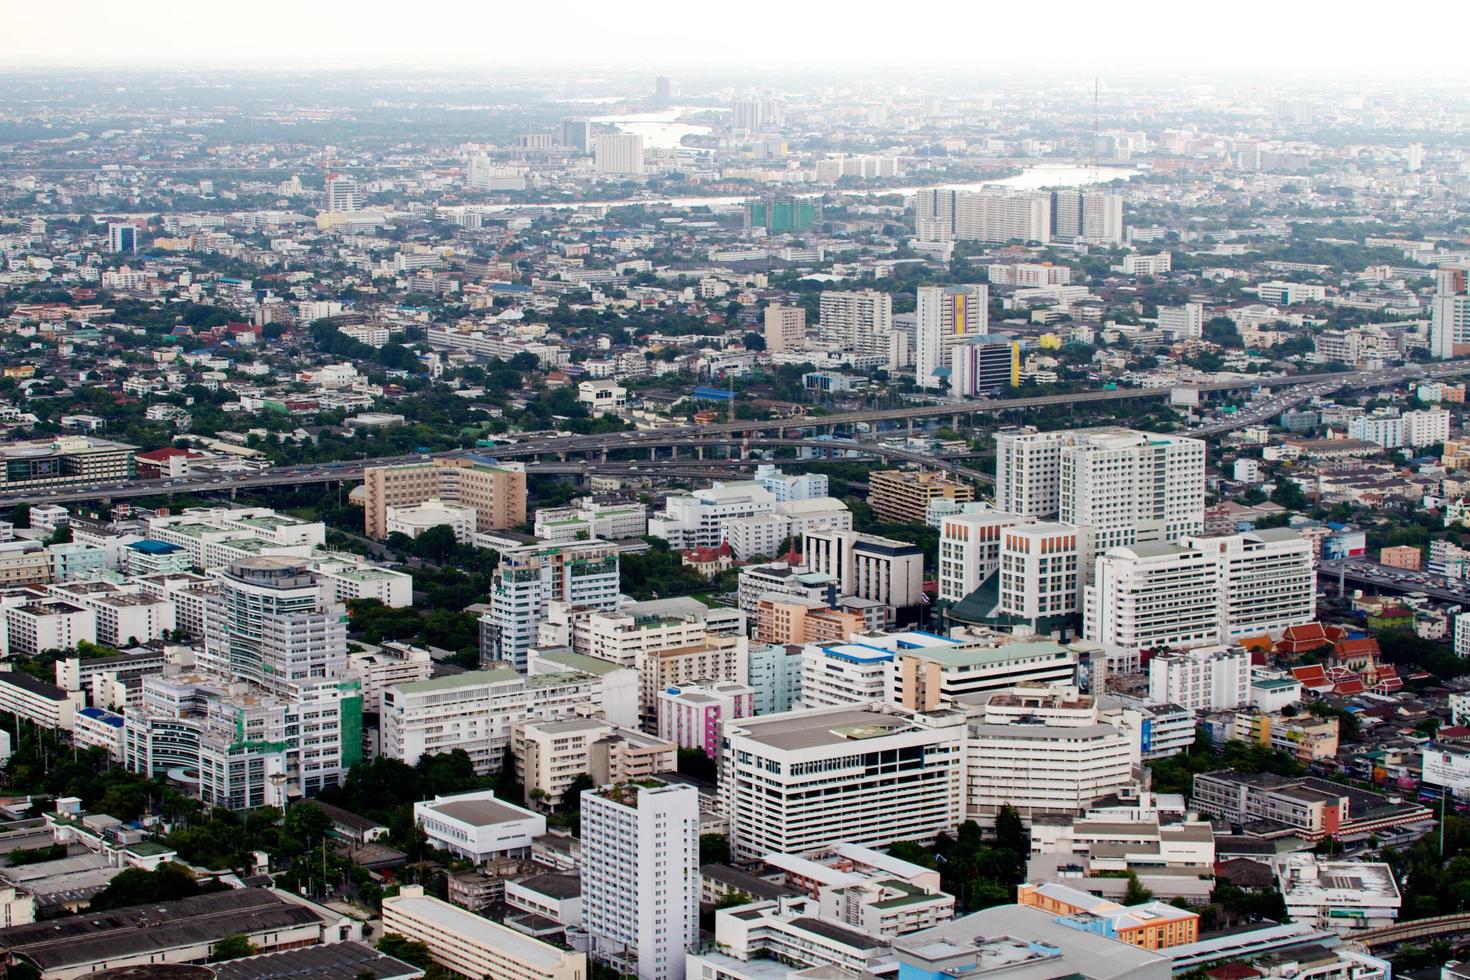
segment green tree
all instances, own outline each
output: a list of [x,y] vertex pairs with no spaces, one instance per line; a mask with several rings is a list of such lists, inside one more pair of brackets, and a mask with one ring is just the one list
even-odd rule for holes
[[1153,900],[1155,894],[1142,884],[1135,872],[1129,870],[1127,874],[1127,886],[1122,904],[1129,906],[1146,903]]
[[217,942],[210,957],[210,962],[221,962],[253,955],[258,952],[258,948],[244,935],[239,933],[226,936]]
[[731,859],[729,840],[726,835],[717,833],[700,834],[699,843],[699,858],[701,865],[708,864],[729,864]]
[[379,940],[375,947],[378,951],[407,963],[428,970],[433,964],[428,945],[422,942],[410,940],[400,934],[394,933],[385,933]]
[[132,868],[125,870],[111,880],[106,888],[91,899],[89,906],[92,912],[137,905],[178,900],[199,894],[200,887],[190,873],[181,865],[168,861],[153,871]]
[[31,509],[31,505],[22,503],[15,505],[11,512],[10,520],[14,527],[18,529],[28,529],[31,525],[30,517]]

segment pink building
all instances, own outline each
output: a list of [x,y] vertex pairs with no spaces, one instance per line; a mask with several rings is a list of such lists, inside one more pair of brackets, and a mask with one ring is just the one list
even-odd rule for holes
[[753,689],[747,685],[731,682],[713,682],[708,681],[668,688],[658,693],[658,734],[661,739],[673,742],[682,748],[699,748],[712,758],[718,758],[721,738],[720,725],[722,721],[745,718],[753,715]]

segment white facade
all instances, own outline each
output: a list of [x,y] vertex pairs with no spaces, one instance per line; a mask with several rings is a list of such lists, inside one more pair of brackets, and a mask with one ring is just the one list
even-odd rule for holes
[[731,851],[736,860],[751,860],[769,852],[799,853],[844,842],[883,847],[895,840],[932,841],[939,832],[951,831],[963,820],[965,719],[958,711],[925,714],[869,705],[811,710],[747,719],[726,726],[721,784],[729,814]]
[[1158,327],[1166,336],[1173,340],[1197,339],[1203,336],[1204,310],[1203,304],[1190,302],[1180,306],[1162,306],[1158,308]]
[[1028,522],[1026,518],[997,511],[948,515],[941,517],[938,560],[938,599],[957,602],[976,590],[1000,565],[1001,538],[1004,529]]
[[533,839],[547,832],[545,816],[498,799],[490,790],[437,797],[433,800],[414,803],[414,821],[424,832],[429,843],[478,864],[500,857],[519,857],[529,855]]
[[1209,646],[1157,654],[1149,662],[1149,699],[1156,703],[1172,703],[1196,711],[1214,711],[1234,709],[1250,702],[1251,667],[1249,654],[1240,647]]
[[873,290],[855,292],[838,292],[824,291],[820,297],[819,314],[820,318],[819,335],[822,341],[870,358],[881,358],[883,364],[889,364],[893,336],[892,299],[890,294]]
[[1005,528],[1001,533],[999,595],[998,610],[1001,614],[1034,621],[1045,617],[1070,615],[1079,611],[1087,548],[1087,535],[1084,530],[1066,524],[1039,523]]
[[763,515],[773,512],[775,500],[772,494],[757,482],[741,482],[720,484],[688,494],[671,494],[666,497],[664,510],[653,515],[648,522],[648,534],[666,540],[671,549],[719,546],[725,539],[724,521],[733,518]]
[[615,609],[620,592],[618,548],[603,542],[590,541],[531,547],[503,552],[492,579],[488,611],[482,615],[482,662],[499,661],[525,672],[529,653],[554,603],[598,609]]
[[1394,871],[1389,864],[1357,861],[1326,861],[1309,852],[1282,856],[1275,861],[1278,885],[1292,922],[1332,931],[1344,936],[1393,925],[1397,921],[1402,901]]
[[915,380],[920,387],[934,388],[943,386],[952,366],[951,350],[968,338],[986,334],[988,330],[988,286],[982,285],[922,286],[917,288],[916,307],[916,341]]
[[1095,563],[1093,583],[1085,589],[1085,637],[1110,649],[1134,651],[1219,642],[1220,633],[1217,565],[1213,556],[1172,544],[1149,544],[1111,550]]
[[594,142],[595,169],[601,175],[635,176],[644,174],[645,169],[643,136],[639,135],[605,133],[596,136]]
[[753,476],[753,480],[771,494],[775,502],[782,503],[820,498],[829,498],[829,477],[821,473],[787,474],[774,464],[759,464]]
[[581,381],[578,386],[578,400],[594,418],[607,414],[621,415],[627,408],[627,388],[605,381]]
[[618,957],[631,952],[636,958],[635,974],[641,980],[681,980],[684,975],[686,950],[697,942],[700,886],[699,865],[699,799],[694,786],[650,786],[623,784],[584,792],[581,807],[581,865],[583,925],[592,938],[594,955]]

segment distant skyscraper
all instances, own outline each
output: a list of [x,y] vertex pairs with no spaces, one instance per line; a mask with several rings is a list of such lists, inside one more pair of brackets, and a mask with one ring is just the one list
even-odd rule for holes
[[1437,286],[1436,293],[1431,302],[1431,346],[1433,354],[1439,358],[1452,358],[1470,353],[1470,266],[1444,266],[1436,274]]
[[751,133],[759,133],[779,128],[783,121],[780,102],[772,99],[739,99],[734,102],[732,108],[732,128],[738,132]]
[[357,181],[350,176],[333,173],[326,178],[326,210],[330,212],[354,212],[359,210],[359,191]]
[[801,345],[805,337],[805,310],[800,307],[772,304],[766,307],[764,318],[764,337],[767,351],[775,353],[795,349]]
[[673,84],[670,78],[666,76],[658,76],[655,81],[654,100],[661,105],[667,105],[672,101],[673,95]]
[[1101,242],[1122,242],[1124,235],[1123,204],[1121,195],[1097,191],[1070,190],[1052,192],[1052,236],[1063,241],[1080,239]]
[[137,229],[135,225],[128,223],[110,223],[108,227],[110,252],[124,254],[134,254],[137,250]]
[[914,199],[915,229],[918,238],[925,241],[969,240],[986,242],[1031,241],[1046,243],[1051,237],[1051,195],[1046,192],[1011,191],[1003,190],[971,192],[942,189],[930,189],[917,192]]
[[581,882],[583,923],[592,940],[594,957],[619,959],[631,954],[637,962],[629,965],[639,980],[681,980],[685,975],[685,951],[698,940],[700,883],[699,864],[699,796],[693,786],[659,786],[628,783],[584,792],[581,803]]
[[590,121],[583,117],[565,118],[561,124],[561,145],[585,153],[591,151],[592,142]]
[[916,313],[917,323],[917,347],[915,363],[915,380],[920,387],[935,388],[947,385],[952,365],[950,350],[970,337],[986,334],[988,325],[988,287],[984,285],[961,285],[957,286],[920,286],[917,291]]
[[599,134],[595,140],[595,153],[596,169],[598,173],[609,175],[642,175],[644,171],[644,149],[642,136],[626,134]]
[[790,196],[783,196],[747,203],[745,207],[745,226],[747,230],[757,227],[764,228],[773,234],[781,234],[804,231],[816,221],[818,214],[818,204],[815,199]]
[[1406,153],[1406,166],[1409,171],[1417,171],[1421,169],[1423,164],[1424,150],[1422,143],[1411,143],[1408,147]]
[[894,332],[891,295],[872,290],[857,292],[824,291],[820,297],[820,337],[823,342],[837,345],[891,367],[903,367],[909,364],[907,338]]

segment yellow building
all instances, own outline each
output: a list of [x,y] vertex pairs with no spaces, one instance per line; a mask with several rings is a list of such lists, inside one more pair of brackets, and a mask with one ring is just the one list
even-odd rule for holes
[[437,458],[432,460],[405,465],[367,468],[364,472],[364,529],[369,537],[381,539],[387,536],[387,508],[407,508],[436,499],[475,509],[475,530],[481,532],[515,527],[525,523],[527,491],[524,466],[519,463],[488,465],[461,458]]
[[870,473],[868,502],[877,516],[890,523],[925,523],[929,503],[936,498],[947,498],[966,503],[975,499],[973,486],[957,481],[940,471],[883,470]]

